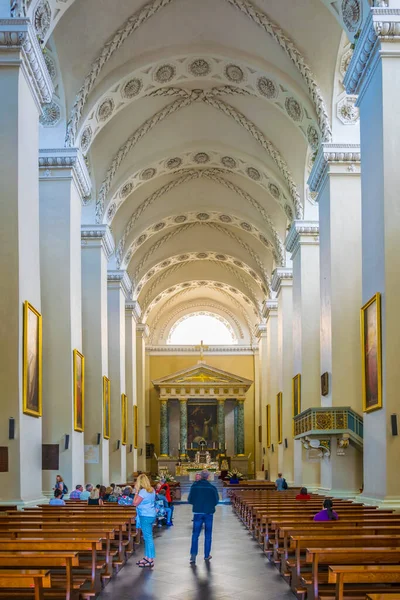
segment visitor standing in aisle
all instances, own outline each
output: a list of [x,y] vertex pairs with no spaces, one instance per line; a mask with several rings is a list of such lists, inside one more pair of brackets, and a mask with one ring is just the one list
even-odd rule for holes
[[191,547],[190,554],[190,564],[195,564],[198,551],[198,541],[204,523],[205,542],[204,543],[204,560],[208,561],[212,558],[211,553],[213,518],[215,512],[215,508],[219,501],[218,493],[215,487],[208,481],[209,475],[209,471],[205,470],[201,472],[199,481],[195,481],[191,487],[187,503],[192,504],[193,518],[193,526]]
[[144,474],[140,474],[136,480],[135,489],[135,497],[133,503],[137,510],[137,514],[140,520],[140,525],[143,535],[145,547],[145,557],[136,563],[141,568],[154,568],[155,550],[153,536],[153,527],[156,517],[156,511],[155,500],[156,496],[155,491],[151,485],[148,477]]

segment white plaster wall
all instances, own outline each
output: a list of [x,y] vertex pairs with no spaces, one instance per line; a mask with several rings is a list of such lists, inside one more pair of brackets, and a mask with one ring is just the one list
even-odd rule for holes
[[[42,488],[41,465],[41,447],[42,419],[37,419],[22,413],[22,358],[23,336],[23,302],[28,299],[37,310],[41,311],[40,282],[38,173],[38,111],[25,80],[18,68],[8,67],[0,70],[0,162],[0,235],[3,250],[0,254],[0,272],[2,284],[0,296],[0,338],[2,342],[0,353],[0,380],[2,392],[2,405],[3,425],[0,431],[0,445],[9,447],[9,473],[0,473],[0,502],[15,501],[32,501],[40,498]],[[15,440],[8,440],[8,420],[11,416],[15,419],[16,435]]]

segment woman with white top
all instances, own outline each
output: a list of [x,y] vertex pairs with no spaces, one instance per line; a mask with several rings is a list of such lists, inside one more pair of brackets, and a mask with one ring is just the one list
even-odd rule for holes
[[137,479],[135,486],[135,496],[133,504],[137,509],[137,513],[139,517],[145,545],[145,554],[144,558],[136,563],[140,568],[154,568],[155,549],[153,538],[153,527],[156,517],[155,497],[156,497],[155,491],[151,485],[149,479],[145,474],[140,474]]

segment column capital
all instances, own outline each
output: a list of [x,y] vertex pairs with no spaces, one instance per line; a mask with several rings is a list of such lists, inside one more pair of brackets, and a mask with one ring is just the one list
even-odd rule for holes
[[48,70],[44,60],[43,54],[30,20],[27,18],[11,18],[9,19],[0,19],[0,66],[16,66],[21,67],[25,76],[39,111],[41,111],[41,105],[52,102],[51,101],[54,90]]
[[266,323],[268,323],[269,318],[272,317],[277,316],[278,312],[278,302],[275,298],[270,300],[266,300],[263,305],[262,314],[262,316],[266,319]]
[[255,335],[258,339],[263,338],[267,336],[267,327],[266,323],[260,323],[255,326]]
[[286,250],[292,254],[292,260],[302,245],[312,245],[319,246],[319,221],[314,221],[294,220],[292,224],[285,241]]
[[112,255],[115,248],[113,237],[110,229],[108,225],[97,225],[81,225],[81,243],[82,247],[101,247],[106,255],[107,261]]
[[138,301],[128,301],[125,305],[126,314],[127,318],[128,316],[134,318],[135,322],[139,324],[142,313],[142,311],[140,305]]
[[188,400],[188,398],[186,397],[182,398],[181,396],[179,399],[179,402],[182,404],[186,404]]
[[126,299],[129,299],[131,295],[132,287],[131,281],[128,274],[126,270],[108,270],[107,275],[108,289],[121,289]]
[[338,174],[359,175],[361,171],[361,163],[360,144],[328,143],[322,143],[320,147],[311,172],[308,181],[309,186],[311,191],[319,193],[323,186],[328,175],[332,173]]
[[145,340],[149,335],[150,331],[148,325],[143,323],[137,323],[136,330],[137,334]]
[[243,397],[239,397],[236,399],[238,403],[243,403],[245,402],[245,398]]
[[293,282],[293,272],[292,268],[283,267],[281,268],[277,268],[273,271],[272,275],[271,288],[278,296],[282,287],[291,287]]
[[39,177],[42,181],[58,179],[65,179],[72,176],[83,202],[90,197],[92,186],[88,170],[85,163],[82,152],[79,148],[58,148],[54,149],[39,149]]
[[220,404],[225,404],[226,398],[217,398],[217,403]]
[[398,44],[400,41],[400,8],[388,7],[375,7],[370,9],[370,13],[364,24],[361,34],[355,45],[354,53],[344,79],[344,86],[348,94],[359,94],[357,104],[359,104],[362,98],[379,61],[382,56],[400,57],[400,47]]

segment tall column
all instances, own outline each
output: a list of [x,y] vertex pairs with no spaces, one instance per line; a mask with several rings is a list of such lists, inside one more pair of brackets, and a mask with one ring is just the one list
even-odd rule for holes
[[169,457],[169,447],[168,424],[168,399],[160,399],[160,457]]
[[224,451],[226,447],[225,434],[225,399],[218,399],[217,402],[218,403],[217,410],[217,414],[218,436],[218,445],[220,449]]
[[273,271],[272,288],[277,294],[278,308],[278,361],[279,387],[282,394],[282,435],[283,443],[278,446],[278,471],[283,473],[289,485],[293,485],[294,481],[293,456],[294,452],[293,435],[292,381],[293,375],[293,293],[293,276],[291,268],[280,268]]
[[[75,422],[74,395],[74,376],[73,353],[75,349],[82,353],[81,270],[81,207],[83,200],[89,196],[91,188],[90,178],[80,150],[73,148],[41,150],[39,154],[40,178],[40,252],[42,308],[46,316],[43,327],[43,358],[47,367],[43,375],[43,444],[59,444],[59,467],[56,471],[48,470],[43,471],[43,490],[51,495],[56,474],[61,472],[70,490],[84,481],[84,434],[82,430],[85,406],[81,407],[82,422]],[[68,449],[65,444],[66,435],[69,439]],[[62,314],[62,327],[58,326]]]
[[[3,3],[0,15],[8,18],[0,19],[0,187],[1,191],[0,214],[0,236],[2,250],[0,254],[0,273],[4,291],[0,295],[0,337],[2,341],[0,353],[0,379],[2,394],[1,400],[3,424],[0,431],[0,445],[8,455],[8,470],[1,474],[2,485],[1,502],[28,504],[42,499],[42,419],[23,413],[23,302],[28,301],[41,313],[39,238],[38,149],[38,122],[42,103],[50,102],[53,90],[50,78],[34,31],[28,19],[9,19],[10,3]],[[15,439],[9,440],[6,420],[14,418],[15,428]]]
[[126,393],[125,384],[125,300],[130,296],[131,284],[126,271],[108,271],[108,350],[109,376],[111,383],[111,433],[109,449],[110,463],[110,479],[116,483],[126,480],[126,445],[122,445],[122,421],[121,396]]
[[282,441],[279,444],[277,421],[278,423],[277,396],[280,390],[279,385],[278,352],[278,302],[275,300],[267,300],[264,305],[263,312],[263,316],[266,320],[267,326],[265,358],[266,368],[265,374],[266,382],[266,403],[271,403],[271,448],[267,449],[265,444],[266,452],[265,464],[268,471],[269,480],[276,481],[278,470],[278,449]]
[[[261,322],[256,328],[256,334],[259,340],[259,350],[258,357],[254,357],[258,360],[259,382],[259,396],[260,400],[258,410],[258,423],[255,423],[256,459],[256,471],[261,470],[263,463],[265,469],[269,470],[269,450],[267,454],[266,405],[271,403],[271,416],[275,406],[270,401],[267,390],[268,386],[267,364],[268,356],[267,348],[268,344],[267,331],[267,325]],[[261,426],[262,437],[259,442],[258,427]],[[266,453],[264,456],[264,450]]]
[[[319,256],[319,221],[294,221],[286,238],[286,250],[290,252],[293,266],[293,376],[301,374],[301,412],[309,408],[320,406],[320,279]],[[316,462],[310,463],[307,459],[307,454],[299,440],[294,440],[294,485],[303,485],[311,489],[318,489],[320,482],[320,464]]]
[[245,398],[237,398],[237,430],[236,434],[237,440],[237,456],[245,456],[245,435],[244,412],[244,406]]
[[137,395],[138,417],[138,461],[137,468],[142,471],[146,471],[146,418],[145,395],[145,364],[146,360],[145,351],[145,345],[149,332],[148,325],[138,322],[136,330],[137,335],[136,339],[137,343],[136,350],[137,374]]
[[140,320],[141,310],[138,302],[127,302],[125,306],[125,367],[126,393],[128,400],[128,422],[127,469],[127,479],[131,481],[133,473],[137,471],[137,450],[134,446],[134,408],[137,404],[137,376],[136,353],[136,323]]
[[[321,373],[328,373],[328,394],[321,398],[321,406],[351,406],[357,413],[362,413],[361,388],[361,366],[359,310],[362,302],[361,205],[360,147],[356,144],[344,144],[324,143],[317,156],[309,181],[311,190],[318,192],[320,223],[320,267],[321,309],[320,331],[321,349]],[[331,448],[331,456],[321,461],[321,489],[340,496],[353,495],[358,492],[362,484],[362,452],[350,444],[344,455],[339,455]]]
[[81,230],[82,295],[82,337],[83,353],[85,357],[85,411],[86,415],[84,441],[86,446],[92,446],[98,444],[98,437],[100,433],[99,455],[98,462],[85,463],[85,481],[95,483],[100,481],[106,484],[110,483],[109,462],[109,440],[104,438],[103,376],[108,377],[108,345],[107,284],[107,262],[114,250],[114,242],[109,227],[105,225],[82,225]]
[[187,441],[187,398],[179,398],[180,406],[180,457],[186,457]]
[[364,497],[382,505],[400,506],[400,479],[392,475],[397,472],[400,449],[400,437],[391,435],[390,416],[398,413],[398,358],[400,354],[400,326],[399,311],[400,281],[398,271],[400,216],[398,197],[400,185],[400,172],[398,161],[400,150],[400,17],[398,0],[394,0],[389,7],[371,9],[355,48],[354,54],[344,81],[347,92],[359,95],[357,103],[360,109],[362,175],[362,303],[366,302],[378,292],[382,294],[382,409],[364,415]]

